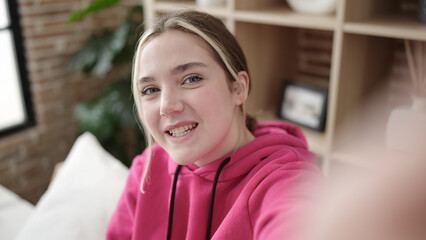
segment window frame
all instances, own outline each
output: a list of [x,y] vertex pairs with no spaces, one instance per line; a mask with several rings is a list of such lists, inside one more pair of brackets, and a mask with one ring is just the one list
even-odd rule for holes
[[29,82],[27,69],[26,66],[26,61],[20,22],[20,17],[18,13],[18,6],[16,0],[7,0],[6,6],[9,17],[10,22],[8,27],[2,29],[2,30],[6,29],[10,31],[13,41],[17,67],[18,80],[21,87],[23,101],[23,105],[24,113],[26,117],[25,121],[3,129],[0,129],[0,138],[25,129],[31,127],[35,125],[35,120]]

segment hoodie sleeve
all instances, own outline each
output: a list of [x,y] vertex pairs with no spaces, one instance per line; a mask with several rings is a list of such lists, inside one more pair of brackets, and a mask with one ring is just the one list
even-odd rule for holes
[[140,193],[140,188],[141,174],[143,170],[142,162],[146,157],[146,153],[136,157],[134,160],[130,169],[125,188],[119,201],[116,209],[111,218],[107,229],[106,238],[108,240],[120,240],[131,239],[134,225],[134,216],[136,209],[137,198]]
[[249,200],[249,212],[252,225],[254,239],[260,239],[264,240],[273,239],[300,239],[300,235],[305,228],[306,230],[307,217],[315,207],[315,197],[317,192],[324,184],[324,178],[315,165],[301,160],[288,163],[283,166],[273,164],[269,165],[270,171],[259,184]]

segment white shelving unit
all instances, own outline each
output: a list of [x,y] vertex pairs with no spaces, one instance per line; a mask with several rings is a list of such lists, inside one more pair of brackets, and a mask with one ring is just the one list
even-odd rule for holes
[[[276,113],[279,106],[282,82],[285,79],[295,79],[297,71],[297,60],[300,50],[297,33],[302,30],[316,30],[325,31],[333,35],[330,70],[328,82],[328,105],[326,127],[324,133],[302,128],[307,138],[309,146],[322,160],[324,172],[329,173],[334,161],[346,164],[352,163],[357,166],[367,164],[371,159],[382,157],[381,153],[386,151],[383,140],[387,114],[384,110],[383,118],[376,117],[374,112],[362,111],[354,116],[355,112],[364,104],[365,97],[375,85],[380,84],[385,78],[386,73],[392,66],[391,61],[395,43],[404,39],[426,41],[426,24],[419,23],[416,19],[416,13],[404,13],[400,10],[401,0],[340,0],[334,14],[319,16],[296,13],[290,9],[284,0],[227,0],[224,6],[209,8],[202,8],[196,5],[195,1],[163,0],[144,0],[145,20],[146,24],[150,24],[158,13],[182,9],[194,9],[208,12],[223,20],[226,25],[239,41],[246,53],[253,82],[253,87],[249,101],[249,110],[260,120],[278,119]],[[372,152],[370,141],[378,139]],[[349,115],[352,123],[348,130],[347,119]],[[355,150],[351,148],[352,143],[357,143]],[[375,101],[379,108],[382,102]],[[375,131],[367,130],[374,127]]]

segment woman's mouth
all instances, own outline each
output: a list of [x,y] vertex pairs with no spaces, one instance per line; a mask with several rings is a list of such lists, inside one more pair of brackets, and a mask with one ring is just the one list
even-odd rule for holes
[[178,137],[183,136],[187,134],[199,125],[196,123],[192,123],[194,124],[190,124],[182,126],[172,129],[171,129],[167,131],[170,135],[174,137]]

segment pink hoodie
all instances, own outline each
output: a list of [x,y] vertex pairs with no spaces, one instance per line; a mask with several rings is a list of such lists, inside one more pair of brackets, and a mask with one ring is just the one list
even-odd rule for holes
[[[106,238],[110,240],[117,239],[166,239],[170,227],[171,239],[206,239],[206,234],[209,230],[211,239],[284,239],[289,237],[297,223],[294,213],[309,209],[311,193],[307,188],[300,186],[315,185],[317,180],[321,181],[321,175],[315,165],[315,156],[308,151],[306,142],[300,130],[293,125],[282,121],[259,123],[254,133],[256,139],[233,153],[229,154],[206,166],[199,168],[194,165],[182,166],[177,176],[174,199],[171,195],[177,165],[159,145],[153,145],[149,184],[144,185],[146,193],[142,194],[139,189],[147,152],[134,158],[125,189],[109,224]],[[229,157],[230,161],[219,172],[219,178],[215,187],[214,204],[210,203],[215,176],[221,163]],[[174,208],[171,223],[168,223],[169,213],[169,205],[172,198]],[[211,226],[208,230],[209,212],[212,207]]]

